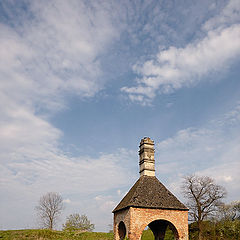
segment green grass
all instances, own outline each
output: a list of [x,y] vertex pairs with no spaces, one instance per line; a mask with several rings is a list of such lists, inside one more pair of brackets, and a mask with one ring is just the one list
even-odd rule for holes
[[154,236],[151,230],[146,230],[144,231],[143,231],[142,235],[141,240],[154,240]]
[[[0,240],[111,240],[115,239],[113,233],[90,232],[81,232],[83,233],[75,232],[53,231],[49,230],[31,229],[27,230],[14,230],[0,231]],[[149,230],[145,230],[147,231],[144,231],[141,239],[144,240],[154,240],[153,233]],[[167,231],[166,234],[165,239],[167,240],[171,240],[175,238],[171,238],[172,234],[171,232]]]
[[52,240],[102,240],[113,240],[113,233],[87,232],[80,233],[74,232],[53,231],[49,230],[10,230],[6,231],[0,231],[0,240]]
[[[154,240],[154,236],[151,230],[147,230],[143,231],[143,232],[141,240]],[[173,234],[171,230],[167,229],[167,231],[166,231],[164,240],[174,240],[174,238]]]

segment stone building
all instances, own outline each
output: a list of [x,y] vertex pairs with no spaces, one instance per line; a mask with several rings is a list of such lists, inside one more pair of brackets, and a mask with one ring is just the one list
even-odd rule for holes
[[114,228],[115,240],[122,240],[126,236],[131,240],[140,240],[143,230],[148,226],[152,231],[155,237],[155,240],[164,240],[165,232],[168,226],[173,231],[175,239],[184,240],[188,240],[188,209],[163,185],[155,176],[154,142],[149,138],[145,138],[141,140],[139,154],[140,177],[137,181],[113,211],[114,215]]

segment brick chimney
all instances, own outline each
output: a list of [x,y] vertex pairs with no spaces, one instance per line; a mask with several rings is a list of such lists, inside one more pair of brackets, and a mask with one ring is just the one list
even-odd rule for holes
[[154,141],[152,140],[148,137],[144,137],[141,141],[140,144],[139,149],[140,147],[139,154],[139,158],[140,172],[139,170],[140,176],[146,175],[147,176],[155,176],[155,170],[154,149]]

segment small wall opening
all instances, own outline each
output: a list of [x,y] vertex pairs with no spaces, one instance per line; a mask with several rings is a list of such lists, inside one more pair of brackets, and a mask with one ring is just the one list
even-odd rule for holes
[[144,239],[153,240],[162,240],[166,239],[171,240],[178,240],[179,238],[179,236],[177,230],[174,225],[170,222],[165,220],[156,220],[148,224],[148,228],[143,231],[141,238],[141,240],[146,240]]
[[119,239],[122,240],[125,238],[126,234],[126,229],[125,225],[123,221],[121,221],[118,226],[118,229]]

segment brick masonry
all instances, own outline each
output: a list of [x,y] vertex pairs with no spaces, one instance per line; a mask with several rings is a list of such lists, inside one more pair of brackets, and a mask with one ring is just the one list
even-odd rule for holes
[[118,227],[121,220],[125,224],[127,237],[131,240],[140,240],[142,233],[146,226],[148,226],[152,222],[156,220],[163,220],[168,221],[165,223],[169,223],[174,226],[175,234],[175,239],[182,240],[188,240],[188,211],[168,209],[155,209],[141,208],[131,207],[124,210],[118,211],[114,213],[114,226],[115,240],[120,240]]
[[188,209],[162,184],[159,181],[155,176],[154,143],[155,142],[148,137],[146,137],[141,140],[139,154],[140,178],[134,185],[127,194],[113,211],[114,215],[114,226],[115,240],[123,240],[125,235],[131,240],[140,240],[143,231],[148,225],[155,237],[155,240],[164,240],[165,231],[168,225],[172,230],[176,240],[188,240]]

